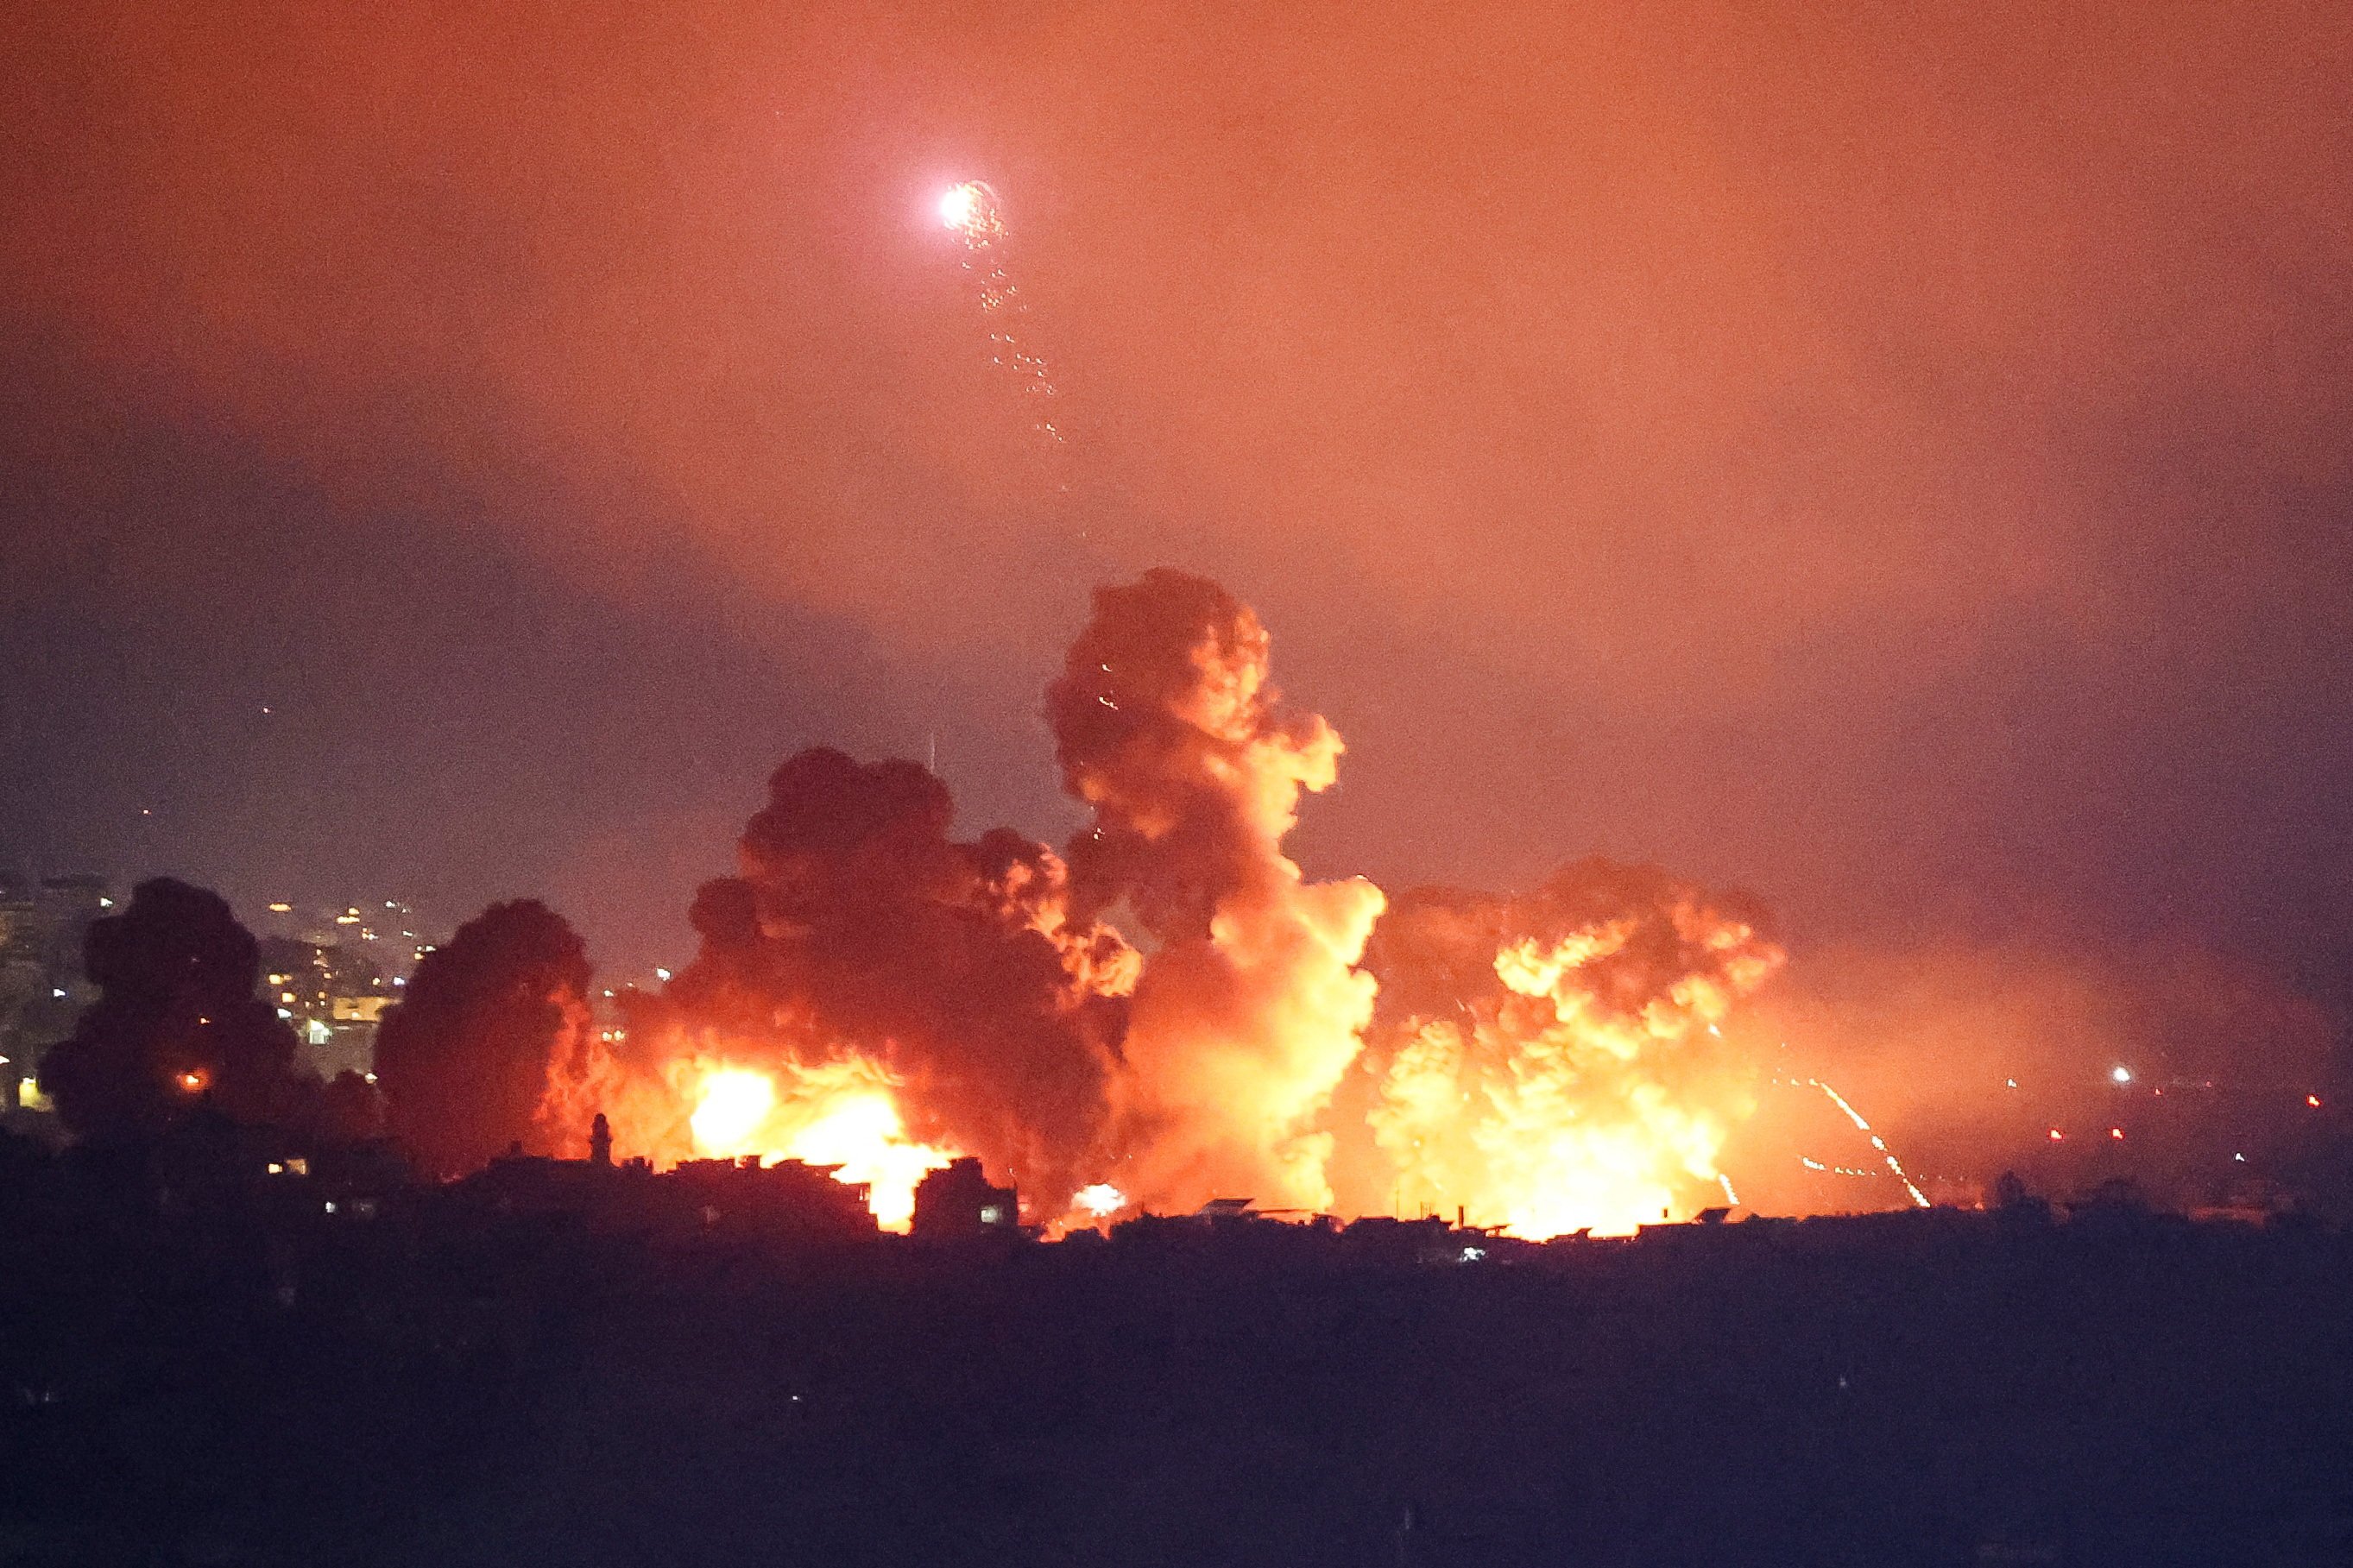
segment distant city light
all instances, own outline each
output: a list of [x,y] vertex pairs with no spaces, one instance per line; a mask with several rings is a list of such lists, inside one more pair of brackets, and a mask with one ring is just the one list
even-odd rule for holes
[[2118,1085],[2129,1084],[2133,1079],[2133,1075],[2127,1067],[2117,1065],[2111,1072],[2111,1078]]
[[272,901],[267,907],[269,912],[283,913],[290,912],[291,908],[290,903],[284,901]]
[[51,994],[53,999],[65,999],[68,995],[68,991],[62,988],[51,987]]
[[178,1075],[177,1082],[185,1091],[195,1092],[204,1088],[205,1079],[200,1072],[190,1070]]
[[100,909],[110,909],[113,907],[114,901],[111,897],[101,896],[98,901]]

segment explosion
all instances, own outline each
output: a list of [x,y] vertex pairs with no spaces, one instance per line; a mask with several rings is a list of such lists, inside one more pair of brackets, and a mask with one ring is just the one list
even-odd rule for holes
[[1731,1127],[1751,1109],[1742,1065],[1724,1043],[1719,1021],[1782,964],[1782,951],[1758,935],[1756,917],[1723,908],[1697,889],[1653,870],[1593,861],[1563,871],[1532,895],[1514,900],[1441,891],[1410,895],[1383,926],[1371,963],[1384,982],[1382,1020],[1365,1066],[1371,1083],[1365,1112],[1398,1208],[1446,1211],[1533,1239],[1584,1229],[1620,1234],[1715,1203],[1724,1183],[1716,1160]]
[[633,996],[627,1025],[558,1054],[540,1106],[541,1125],[575,1153],[602,1110],[624,1149],[666,1163],[697,1157],[798,1159],[867,1186],[879,1222],[903,1228],[923,1176],[967,1153],[1019,1187],[1032,1219],[1054,1226],[1243,1198],[1271,1208],[1358,1215],[1454,1210],[1519,1237],[1620,1230],[1694,1213],[1728,1185],[1716,1163],[1727,1131],[1749,1110],[1748,1074],[1717,1026],[1782,964],[1758,912],[1651,869],[1588,861],[1521,898],[1419,889],[1392,903],[1367,879],[1311,881],[1283,849],[1303,798],[1334,784],[1344,745],[1323,716],[1287,708],[1271,679],[1271,640],[1255,614],[1213,582],[1164,569],[1103,591],[1045,700],[1067,791],[1092,814],[1063,854],[1004,828],[960,841],[946,788],[922,766],[807,750],[779,767],[739,844],[737,872],[703,886],[691,911],[701,951],[661,992]]

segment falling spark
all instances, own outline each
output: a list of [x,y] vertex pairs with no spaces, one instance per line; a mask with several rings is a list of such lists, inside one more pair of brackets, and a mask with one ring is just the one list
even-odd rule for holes
[[1033,427],[1054,448],[1066,441],[1054,416],[1053,404],[1059,394],[1044,358],[1029,351],[1015,329],[1027,316],[1027,305],[1008,272],[1002,251],[1008,236],[997,194],[985,182],[970,181],[957,184],[941,195],[937,209],[943,226],[959,237],[963,247],[960,267],[975,281],[977,304],[987,329],[991,363],[1014,377],[1021,394],[1034,407]]
[[1895,1175],[1918,1207],[1931,1207],[1929,1201],[1910,1178],[1897,1158],[1866,1121],[1845,1098],[1825,1081],[1816,1079],[1807,1080],[1821,1090],[1869,1139],[1874,1150],[1882,1154],[1889,1170]]

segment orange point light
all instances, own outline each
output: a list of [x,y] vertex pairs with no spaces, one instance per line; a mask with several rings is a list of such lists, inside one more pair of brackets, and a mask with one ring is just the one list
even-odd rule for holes
[[2309,1107],[2316,1109],[2321,1108],[2322,1100],[2318,1096],[2308,1094],[2306,1098],[2306,1103]]
[[2121,1141],[2126,1135],[2121,1128],[2112,1127],[2109,1131],[2109,1134],[2113,1140]]

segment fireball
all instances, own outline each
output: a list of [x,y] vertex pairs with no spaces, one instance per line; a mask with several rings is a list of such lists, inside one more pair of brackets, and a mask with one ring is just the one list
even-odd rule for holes
[[884,1229],[905,1230],[913,1219],[915,1189],[929,1172],[949,1164],[953,1152],[909,1138],[894,1094],[896,1080],[879,1065],[855,1058],[810,1066],[788,1062],[780,1074],[733,1064],[703,1068],[696,1084],[689,1122],[696,1153],[709,1158],[756,1157],[765,1164],[786,1158],[832,1169],[837,1181],[868,1186],[870,1208]]

